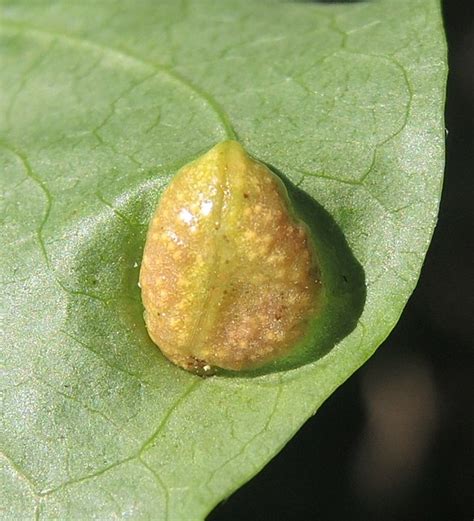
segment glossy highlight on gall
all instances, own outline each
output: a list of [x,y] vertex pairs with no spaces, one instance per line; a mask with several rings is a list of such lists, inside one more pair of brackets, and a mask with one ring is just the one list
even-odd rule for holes
[[217,368],[243,370],[259,367],[289,353],[307,333],[309,322],[318,309],[322,288],[314,247],[307,227],[294,214],[285,188],[281,180],[263,164],[251,158],[236,141],[224,141],[179,171],[162,196],[149,228],[140,275],[140,283],[147,327],[150,336],[169,360],[186,369],[200,374],[211,373]]

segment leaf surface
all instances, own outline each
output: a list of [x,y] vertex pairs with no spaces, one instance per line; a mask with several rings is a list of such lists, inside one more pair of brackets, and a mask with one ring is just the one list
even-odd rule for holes
[[[446,70],[445,45],[437,0],[387,0],[341,5],[240,0],[169,2],[139,1],[80,2],[2,1],[0,23],[0,189],[2,315],[3,417],[1,436],[3,519],[108,519],[113,518],[188,520],[201,518],[270,460],[324,400],[368,358],[393,328],[417,280],[436,220],[444,160],[443,106]],[[321,205],[335,222],[364,273],[367,296],[356,326],[322,357],[300,367],[252,377],[199,378],[170,365],[146,336],[137,281],[146,228],[160,194],[178,168],[222,140],[236,137],[253,156],[270,164]]]

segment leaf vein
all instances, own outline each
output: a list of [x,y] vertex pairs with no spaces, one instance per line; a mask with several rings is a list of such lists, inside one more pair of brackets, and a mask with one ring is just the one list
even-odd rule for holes
[[63,32],[55,31],[51,31],[22,22],[21,23],[2,20],[1,23],[5,28],[13,28],[34,35],[35,33],[41,35],[59,38],[64,41],[68,41],[73,44],[94,49],[113,54],[163,73],[192,92],[197,96],[202,99],[213,112],[219,120],[228,139],[237,139],[237,134],[231,122],[229,117],[217,100],[208,92],[201,87],[193,83],[183,75],[172,68],[163,64],[146,60],[127,50],[110,46],[78,36],[73,36]]

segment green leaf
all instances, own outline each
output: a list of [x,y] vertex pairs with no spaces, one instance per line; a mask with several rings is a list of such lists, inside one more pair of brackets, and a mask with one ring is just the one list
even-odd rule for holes
[[[86,2],[1,1],[0,145],[2,330],[3,399],[2,446],[2,519],[107,519],[114,518],[187,520],[202,519],[214,506],[262,468],[330,394],[370,356],[394,326],[415,284],[435,225],[442,180],[444,152],[443,104],[446,70],[445,45],[437,0],[385,0],[343,5],[237,0],[180,2],[128,1]],[[179,167],[223,139],[236,137],[253,156],[272,165],[329,213],[364,273],[367,296],[356,325],[320,358],[300,367],[258,376],[199,378],[170,365],[150,341],[144,326],[137,279],[147,222],[164,187]]]

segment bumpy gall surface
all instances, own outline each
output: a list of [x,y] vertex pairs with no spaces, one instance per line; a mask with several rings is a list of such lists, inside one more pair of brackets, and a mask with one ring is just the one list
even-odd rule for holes
[[308,323],[317,309],[321,291],[321,283],[315,255],[307,228],[291,212],[286,190],[281,180],[264,165],[253,159],[235,141],[227,141],[217,145],[202,157],[184,167],[179,171],[162,196],[149,228],[140,275],[140,283],[148,333],[169,360],[188,370],[202,372],[217,367],[234,370],[255,368],[284,355],[307,333]]

